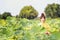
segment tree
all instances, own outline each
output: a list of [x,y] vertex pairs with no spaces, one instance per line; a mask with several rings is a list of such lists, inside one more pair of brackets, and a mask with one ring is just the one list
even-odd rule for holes
[[1,20],[2,16],[0,13],[0,18]]
[[22,18],[33,19],[37,17],[38,16],[38,12],[31,6],[24,6],[21,10],[19,14],[19,17]]
[[48,17],[54,18],[59,17],[60,17],[60,5],[58,4],[52,3],[54,4],[48,4],[46,8],[45,7],[45,12],[47,16]]
[[6,19],[9,15],[11,17],[12,16],[10,12],[4,12],[2,15],[2,19]]
[[57,12],[59,18],[60,16],[60,5],[58,5],[58,7]]

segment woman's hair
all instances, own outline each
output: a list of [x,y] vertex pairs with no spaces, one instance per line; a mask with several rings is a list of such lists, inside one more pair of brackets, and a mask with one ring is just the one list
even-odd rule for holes
[[40,17],[40,19],[44,18],[45,20],[46,16],[43,12]]

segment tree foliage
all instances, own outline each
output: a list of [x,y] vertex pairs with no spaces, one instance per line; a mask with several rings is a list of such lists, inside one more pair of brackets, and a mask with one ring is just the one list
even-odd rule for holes
[[54,18],[59,17],[60,17],[60,5],[58,4],[52,3],[54,4],[48,4],[46,8],[45,7],[45,12],[47,16],[48,17]]
[[1,20],[2,16],[0,13],[0,18]]
[[2,15],[2,19],[6,19],[8,16],[12,16],[10,12],[4,12]]
[[23,18],[32,19],[36,18],[38,16],[38,12],[31,6],[24,6],[21,10],[19,14],[19,17]]

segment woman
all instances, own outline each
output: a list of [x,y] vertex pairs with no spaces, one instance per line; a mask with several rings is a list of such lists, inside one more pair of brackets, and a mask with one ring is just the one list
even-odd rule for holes
[[49,25],[44,21],[46,21],[46,17],[45,13],[42,13],[40,19],[43,27],[48,31],[52,30],[51,29]]

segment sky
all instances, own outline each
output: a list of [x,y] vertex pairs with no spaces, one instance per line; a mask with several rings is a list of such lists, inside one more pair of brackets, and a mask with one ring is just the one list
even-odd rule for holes
[[38,11],[40,17],[40,14],[44,12],[44,10],[48,3],[49,4],[56,3],[60,4],[60,0],[0,0],[0,14],[2,14],[4,12],[9,12],[14,16],[19,14],[21,9],[25,6],[27,5],[31,5],[32,6]]

